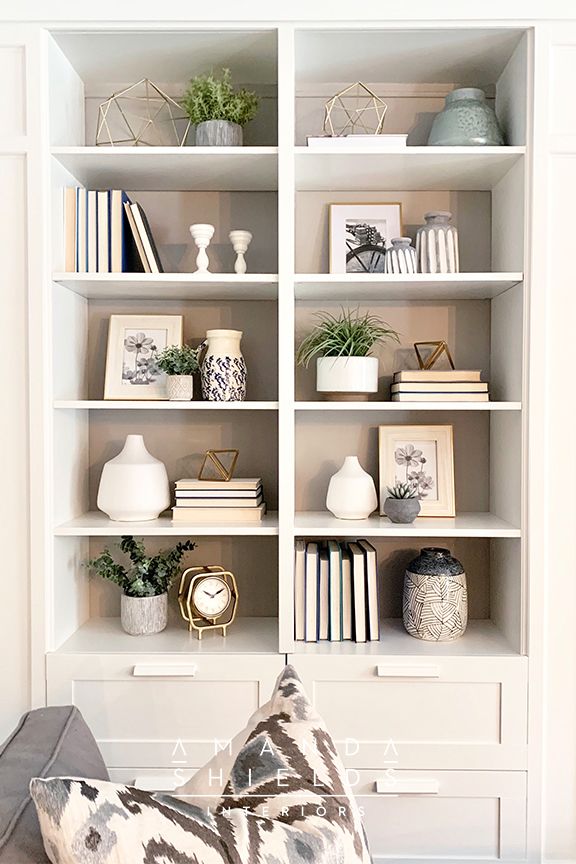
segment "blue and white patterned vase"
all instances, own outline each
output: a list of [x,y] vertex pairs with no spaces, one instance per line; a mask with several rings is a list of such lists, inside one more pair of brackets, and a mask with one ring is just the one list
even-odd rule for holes
[[428,641],[443,642],[452,641],[463,635],[466,629],[468,616],[468,605],[466,575],[460,562],[450,554],[448,549],[428,547],[422,549],[419,556],[409,563],[405,573],[403,599],[403,621],[405,629],[411,636]]
[[434,118],[428,141],[428,146],[501,146],[505,143],[503,134],[493,108],[487,103],[484,91],[477,88],[459,88],[446,96],[444,109]]
[[223,329],[206,331],[206,351],[201,368],[202,393],[205,400],[210,401],[244,401],[246,397],[246,384],[247,374],[246,365],[240,347],[242,331]]

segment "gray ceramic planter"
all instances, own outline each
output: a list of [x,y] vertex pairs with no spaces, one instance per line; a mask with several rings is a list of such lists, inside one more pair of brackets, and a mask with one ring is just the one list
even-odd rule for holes
[[412,523],[418,515],[420,511],[420,501],[416,498],[408,498],[402,499],[389,497],[385,500],[384,507],[384,513],[393,523]]
[[224,120],[210,120],[198,124],[196,128],[196,146],[242,146],[243,140],[243,131],[241,125]]
[[166,593],[157,596],[147,597],[131,597],[121,594],[121,623],[124,630],[130,635],[137,636],[154,634],[163,631],[167,625],[168,594]]

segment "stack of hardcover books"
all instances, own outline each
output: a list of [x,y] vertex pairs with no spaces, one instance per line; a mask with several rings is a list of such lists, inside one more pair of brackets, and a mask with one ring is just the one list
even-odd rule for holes
[[66,187],[65,192],[64,208],[65,224],[65,272],[94,273],[141,272],[159,273],[164,272],[145,212],[138,203],[133,203],[123,190],[87,190],[81,187]]
[[409,402],[430,401],[451,401],[484,402],[489,401],[488,383],[481,382],[481,370],[403,370],[394,373],[391,389],[391,401]]
[[367,540],[345,543],[329,540],[323,543],[297,540],[295,546],[295,640],[314,642],[323,640],[336,641],[353,640],[357,642],[376,641],[380,639],[379,618],[379,600],[376,550]]
[[172,509],[174,521],[193,523],[207,523],[256,522],[261,520],[266,511],[266,506],[263,500],[263,490],[261,478],[238,478],[227,481],[219,481],[188,479],[182,479],[176,482],[175,487],[176,506]]

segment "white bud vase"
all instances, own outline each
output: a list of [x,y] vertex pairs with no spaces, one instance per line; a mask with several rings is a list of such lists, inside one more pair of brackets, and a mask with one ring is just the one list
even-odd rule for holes
[[167,473],[164,464],[150,454],[146,448],[142,435],[129,434],[121,453],[104,465],[101,476],[96,505],[114,521],[138,522],[156,519],[170,504],[170,497]]
[[366,519],[376,508],[378,503],[374,480],[361,466],[356,456],[347,456],[340,470],[333,475],[330,481],[327,494],[326,506],[338,519]]

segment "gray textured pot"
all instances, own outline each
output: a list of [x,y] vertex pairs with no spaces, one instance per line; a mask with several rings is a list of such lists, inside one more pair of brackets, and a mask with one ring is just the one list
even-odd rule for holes
[[143,635],[149,635],[163,631],[167,625],[168,593],[150,597],[131,597],[121,594],[121,623],[124,630],[130,635],[136,636]]
[[242,146],[243,140],[243,131],[241,125],[224,120],[210,120],[198,124],[196,128],[196,146]]
[[385,501],[383,510],[386,516],[394,523],[412,523],[418,515],[421,509],[419,498],[407,498],[403,499],[388,497]]

